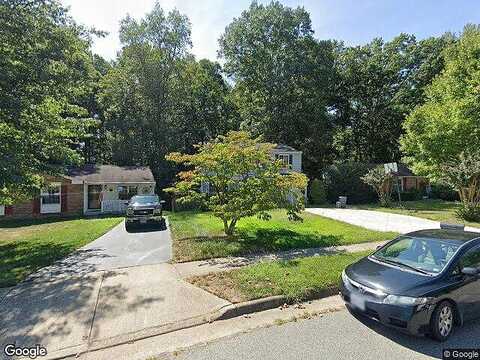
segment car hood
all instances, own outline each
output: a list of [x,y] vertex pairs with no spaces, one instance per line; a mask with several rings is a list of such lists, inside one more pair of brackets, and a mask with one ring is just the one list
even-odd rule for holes
[[417,273],[381,263],[366,257],[348,267],[345,272],[350,279],[368,287],[380,290],[388,294],[408,296],[422,296],[431,289],[434,282],[434,277]]

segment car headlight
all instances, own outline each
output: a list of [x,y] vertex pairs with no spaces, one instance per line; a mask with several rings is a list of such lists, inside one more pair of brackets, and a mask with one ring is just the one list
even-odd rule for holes
[[422,305],[426,304],[430,302],[431,298],[425,297],[418,297],[420,298],[403,296],[391,295],[387,295],[383,301],[384,304],[397,305],[408,305],[412,306],[417,305]]
[[350,286],[350,282],[345,272],[345,270],[343,270],[341,275],[342,281],[346,288],[350,289],[351,285]]

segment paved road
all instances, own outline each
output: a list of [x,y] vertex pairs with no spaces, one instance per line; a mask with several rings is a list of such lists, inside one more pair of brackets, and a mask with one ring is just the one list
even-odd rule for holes
[[222,339],[205,345],[194,347],[172,358],[180,360],[244,360],[253,359],[257,360],[326,359],[386,359],[393,360],[441,358],[442,348],[480,348],[480,322],[469,323],[456,331],[448,342],[442,344],[426,338],[418,338],[405,335],[384,327],[373,321],[355,318],[349,311],[344,310],[339,312],[327,314],[323,316],[297,322],[293,322],[280,326],[276,326],[254,330],[250,332]]
[[129,267],[133,266],[157,264],[166,262],[171,259],[172,249],[171,235],[168,227],[138,227],[134,230],[129,232],[125,230],[124,222],[121,223],[102,236],[75,252],[67,258],[57,262],[51,266],[44,268],[30,277],[32,279],[61,276],[82,275],[101,270],[110,270]]
[[[350,209],[322,208],[307,208],[306,211],[315,214],[374,230],[381,231],[392,231],[400,233],[405,233],[425,229],[432,229],[440,227],[440,223],[436,221],[410,216],[377,211]],[[466,227],[465,230],[471,231],[480,232],[480,228]]]

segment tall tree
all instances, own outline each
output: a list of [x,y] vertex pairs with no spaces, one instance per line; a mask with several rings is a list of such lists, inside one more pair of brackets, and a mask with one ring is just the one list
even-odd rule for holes
[[441,178],[444,171],[443,167],[445,163],[459,162],[462,154],[475,154],[480,147],[480,27],[475,25],[468,25],[464,30],[457,43],[452,45],[445,50],[445,69],[426,89],[427,101],[422,105],[417,107],[408,117],[405,123],[405,134],[402,140],[402,149],[405,153],[405,159],[417,173],[428,176],[434,180]]
[[55,175],[61,173],[67,165],[80,162],[82,157],[75,147],[83,133],[83,129],[87,124],[88,112],[82,105],[81,100],[89,91],[95,71],[89,50],[90,42],[90,33],[73,22],[66,10],[55,0],[13,0],[0,2],[0,202],[6,204],[20,200],[31,195],[41,186],[45,174]]
[[336,129],[334,141],[338,159],[378,163],[400,160],[401,155],[399,144],[399,139],[403,131],[402,125],[406,116],[415,106],[425,101],[424,89],[443,68],[444,64],[442,50],[453,41],[453,37],[447,34],[439,38],[430,38],[418,42],[413,35],[401,34],[388,43],[379,38],[364,46],[348,47],[339,46],[336,55],[336,68],[338,75],[338,81],[335,88],[336,104],[334,108],[336,116]]
[[264,5],[253,2],[250,7],[228,25],[220,40],[220,55],[224,57],[226,71],[235,84],[233,95],[242,118],[242,126],[255,134],[263,134],[266,140],[279,143],[285,143],[295,147],[304,152],[303,162],[305,171],[312,176],[318,175],[324,164],[330,159],[331,129],[328,107],[331,96],[330,92],[333,76],[333,43],[314,40],[309,13],[300,7],[293,9],[276,2]]

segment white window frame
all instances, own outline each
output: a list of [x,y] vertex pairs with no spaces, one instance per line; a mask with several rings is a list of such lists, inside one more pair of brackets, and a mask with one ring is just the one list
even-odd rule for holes
[[[62,200],[61,193],[61,183],[51,183],[46,187],[41,189],[40,198],[40,213],[44,214],[53,213],[61,213],[61,204]],[[43,200],[45,196],[58,196],[58,203],[47,203],[45,205]],[[58,188],[58,191],[52,192],[48,191],[53,188]]]
[[[280,161],[283,165],[283,167],[287,169],[292,168],[293,162],[293,155],[288,153],[282,153],[276,155],[276,159]],[[290,160],[291,158],[291,162]]]

